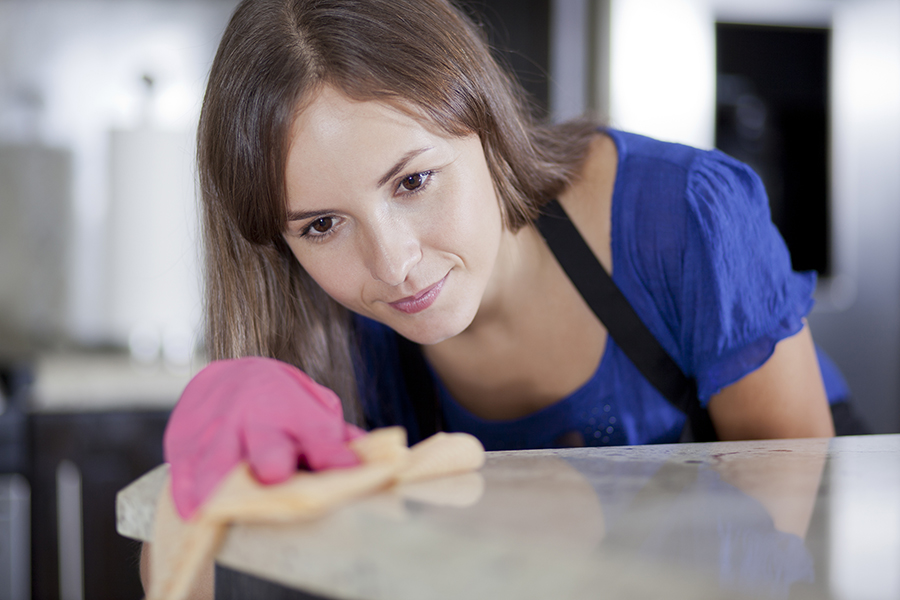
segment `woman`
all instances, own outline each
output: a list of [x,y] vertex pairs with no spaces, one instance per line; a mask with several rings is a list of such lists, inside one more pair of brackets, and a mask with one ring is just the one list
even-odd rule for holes
[[[236,9],[213,64],[199,128],[199,162],[205,233],[208,341],[211,358],[270,357],[213,363],[188,386],[172,417],[165,441],[179,511],[188,517],[235,462],[248,459],[262,481],[281,481],[303,461],[315,469],[354,463],[344,443],[360,431],[344,422],[336,392],[348,420],[362,426],[405,425],[414,440],[437,427],[474,432],[490,448],[676,442],[688,421],[696,431],[710,424],[719,439],[834,436],[830,405],[848,394],[835,367],[817,352],[804,318],[812,306],[813,275],[792,273],[786,248],[770,220],[762,183],[748,168],[725,156],[599,128],[585,121],[545,127],[531,121],[520,90],[493,60],[478,28],[445,0],[246,0]],[[640,321],[641,337],[676,368],[658,381],[627,334],[607,335],[620,319],[597,318],[583,284],[572,284],[596,256]],[[587,248],[566,272],[560,264],[564,251],[547,245],[555,225],[570,220]],[[679,382],[674,393],[665,392],[670,374]]]

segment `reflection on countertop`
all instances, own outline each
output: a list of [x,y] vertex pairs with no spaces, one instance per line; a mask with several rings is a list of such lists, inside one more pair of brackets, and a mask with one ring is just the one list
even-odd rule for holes
[[[644,598],[761,598],[896,599],[900,590],[900,435],[841,438],[489,453],[488,461],[477,478],[448,479],[383,493],[345,507],[319,520],[285,527],[234,526],[218,558],[220,565],[288,586],[331,597],[377,598],[578,598],[615,597]],[[125,535],[147,540],[151,530],[153,505],[162,472],[157,470],[119,495],[119,531]]]

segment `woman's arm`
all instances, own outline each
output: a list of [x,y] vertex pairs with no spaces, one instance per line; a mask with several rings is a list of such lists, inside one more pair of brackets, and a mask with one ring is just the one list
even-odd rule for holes
[[827,437],[834,436],[834,428],[813,342],[808,325],[804,325],[800,332],[779,342],[773,354],[763,366],[722,390],[711,398],[708,408],[719,439],[728,440],[783,438]]

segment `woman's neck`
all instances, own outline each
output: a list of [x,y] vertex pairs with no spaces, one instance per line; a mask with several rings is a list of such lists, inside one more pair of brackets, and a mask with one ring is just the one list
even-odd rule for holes
[[[473,322],[461,333],[438,344],[422,347],[426,357],[453,397],[471,412],[485,419],[507,419],[525,416],[567,396],[584,384],[596,371],[606,343],[606,331],[575,288],[534,226],[527,226],[516,232],[504,232],[494,269]],[[559,196],[559,200],[605,269],[611,269],[610,228],[610,209],[616,162],[615,148],[610,139],[599,135],[588,159],[585,174]]]
[[534,226],[526,225],[516,232],[504,231],[494,269],[477,313],[471,324],[461,335],[476,336],[488,331],[496,334],[513,328],[528,311],[528,307],[534,305],[533,298],[535,293],[546,289],[543,284],[554,259],[549,249]]

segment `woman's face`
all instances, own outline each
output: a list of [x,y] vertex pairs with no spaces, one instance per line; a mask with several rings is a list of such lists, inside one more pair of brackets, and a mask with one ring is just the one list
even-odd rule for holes
[[352,311],[384,323],[412,341],[431,345],[460,333],[473,321],[491,277],[503,233],[500,208],[479,138],[475,135],[461,138],[439,135],[404,113],[383,103],[353,101],[327,86],[301,111],[292,127],[286,174],[289,220],[284,237],[300,264],[331,297]]

